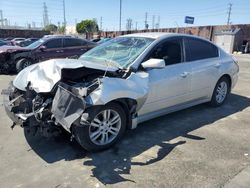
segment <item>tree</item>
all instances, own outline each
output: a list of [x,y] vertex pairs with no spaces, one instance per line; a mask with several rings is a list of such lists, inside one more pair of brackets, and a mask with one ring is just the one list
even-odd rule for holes
[[53,24],[48,24],[50,25],[45,26],[44,30],[47,31],[52,32],[56,32],[58,28],[57,26]]
[[65,26],[58,26],[58,33],[62,34],[65,33]]
[[81,34],[86,33],[94,32],[98,32],[99,30],[98,24],[97,24],[96,20],[84,20],[79,23],[77,23],[76,27],[76,31]]

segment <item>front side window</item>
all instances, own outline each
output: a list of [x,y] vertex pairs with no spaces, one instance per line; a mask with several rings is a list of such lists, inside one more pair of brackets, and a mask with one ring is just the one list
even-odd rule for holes
[[90,50],[84,54],[80,57],[81,60],[90,61],[90,62],[95,63],[113,66],[117,66],[122,68],[126,68],[134,62],[137,57],[154,41],[154,39],[141,37],[120,37],[106,42]]
[[210,43],[202,40],[198,39],[187,38],[186,41],[185,45],[186,47],[186,60],[189,61],[201,60],[204,59],[218,57],[218,51],[217,47]]
[[165,61],[166,66],[168,65],[180,63],[182,62],[182,49],[181,40],[175,39],[171,40],[167,40],[166,42],[164,42],[155,48],[149,58],[164,59]]
[[52,39],[50,40],[45,44],[46,48],[50,49],[53,48],[61,48],[62,46],[62,39]]
[[38,47],[44,43],[44,40],[42,39],[40,39],[38,40],[33,43],[32,42],[29,46],[25,47],[29,49],[34,49]]

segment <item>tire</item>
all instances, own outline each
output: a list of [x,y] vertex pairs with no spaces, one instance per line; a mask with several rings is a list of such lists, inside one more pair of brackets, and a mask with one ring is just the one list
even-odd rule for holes
[[18,73],[25,68],[29,66],[33,63],[31,59],[23,58],[18,60],[17,59],[16,65],[16,69]]
[[0,66],[0,74],[9,74],[10,72],[10,65],[9,64],[5,62],[6,63],[2,63]]
[[[99,151],[104,150],[109,148],[121,139],[126,129],[126,115],[124,111],[121,106],[115,103],[110,103],[106,105],[99,107],[94,107],[87,112],[90,118],[89,120],[90,124],[82,125],[83,124],[77,125],[72,126],[72,133],[78,143],[85,149],[89,151]],[[105,120],[104,113],[106,116],[109,121]],[[109,110],[109,115],[107,114]]]
[[[222,77],[217,83],[214,89],[212,98],[210,102],[210,105],[214,107],[218,107],[222,105],[226,100],[230,91],[230,86],[228,78],[224,77]],[[222,92],[220,93],[219,94],[219,89]]]

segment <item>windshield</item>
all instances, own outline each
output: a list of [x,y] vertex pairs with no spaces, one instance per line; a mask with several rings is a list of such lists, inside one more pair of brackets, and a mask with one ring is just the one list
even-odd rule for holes
[[122,68],[127,68],[154,40],[154,39],[139,37],[119,37],[106,42],[92,49],[84,54],[79,58],[82,60],[89,61],[93,63],[99,63],[107,65],[111,65],[116,66]]
[[26,48],[31,49],[33,49],[39,47],[43,42],[44,44],[44,40],[40,39],[41,40],[38,40],[27,46]]

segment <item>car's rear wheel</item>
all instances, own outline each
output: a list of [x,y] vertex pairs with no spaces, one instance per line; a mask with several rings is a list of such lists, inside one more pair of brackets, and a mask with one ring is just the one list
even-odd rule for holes
[[10,66],[7,62],[3,62],[0,66],[0,74],[8,74],[10,71]]
[[16,68],[17,72],[19,72],[25,68],[29,66],[33,63],[32,60],[25,58],[21,58],[23,59],[18,60],[16,64]]
[[216,106],[221,106],[225,101],[227,98],[230,91],[230,86],[228,78],[224,77],[222,77],[217,83],[214,89],[212,98],[210,102],[211,106],[218,107]]
[[92,118],[89,125],[81,125],[73,126],[73,134],[75,138],[80,145],[87,150],[92,151],[98,151],[106,149],[110,147],[118,141],[120,140],[125,131],[126,127],[126,116],[124,111],[121,106],[115,103],[111,103],[104,106],[97,110],[93,110],[93,109],[88,112]]

